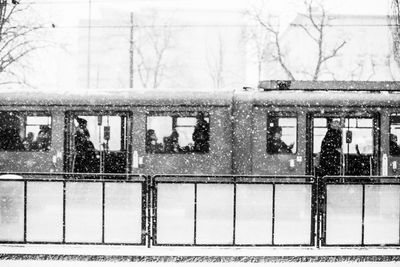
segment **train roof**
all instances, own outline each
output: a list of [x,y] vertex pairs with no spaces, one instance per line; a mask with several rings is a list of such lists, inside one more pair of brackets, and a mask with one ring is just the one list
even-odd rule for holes
[[316,107],[320,106],[333,107],[341,107],[345,106],[350,107],[366,107],[371,106],[378,107],[400,107],[400,94],[378,93],[374,93],[356,92],[358,93],[350,92],[310,92],[294,91],[290,92],[286,91],[284,92],[256,92],[253,96],[253,103],[257,106],[303,106]]
[[327,106],[338,107],[345,106],[349,107],[356,106],[361,107],[368,106],[391,107],[400,106],[400,82],[388,82],[384,81],[380,82],[360,81],[288,81],[270,80],[260,82],[258,89],[252,91],[254,104],[258,106],[268,106],[272,105],[287,106]]
[[199,90],[171,90],[163,89],[135,90],[132,89],[128,90],[91,90],[78,92],[74,91],[57,92],[32,90],[26,91],[0,91],[0,105],[15,106],[39,106],[43,105],[48,106],[95,106],[99,105],[112,106],[196,106],[200,105],[205,106],[230,106],[232,97],[232,91],[220,90],[211,91]]
[[34,90],[0,91],[0,106],[111,106],[115,107],[134,106],[231,106],[233,100],[243,101],[258,106],[332,106],[336,107],[345,106],[365,106],[400,107],[400,82],[331,81],[275,81],[261,81],[257,89],[247,88],[236,90],[195,90],[191,89],[183,90],[154,89],[142,90],[133,89],[125,90],[99,90],[67,91],[44,91]]
[[386,91],[391,92],[395,92],[400,91],[400,82],[392,81],[301,81],[279,80],[268,80],[264,81],[260,81],[258,87],[261,91],[288,90],[317,91],[350,91],[355,92],[360,91],[379,92]]

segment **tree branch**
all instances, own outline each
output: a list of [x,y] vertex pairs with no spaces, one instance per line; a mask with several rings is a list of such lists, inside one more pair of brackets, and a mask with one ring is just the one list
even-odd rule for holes
[[271,33],[273,35],[275,47],[276,47],[277,53],[276,59],[277,59],[280,65],[291,80],[295,80],[295,78],[291,71],[289,69],[284,61],[283,56],[281,49],[279,35],[279,30],[275,30],[270,23],[265,23],[257,13],[255,17],[259,24],[264,27],[264,29]]
[[338,51],[342,48],[343,48],[346,43],[347,42],[343,40],[341,44],[336,47],[336,48],[332,50],[332,53],[328,56],[323,57],[321,61],[324,62],[325,62],[330,59],[336,56],[337,56]]
[[298,26],[305,31],[310,38],[314,41],[318,43],[318,39],[314,37],[311,33],[304,25],[301,24],[299,24],[295,26]]

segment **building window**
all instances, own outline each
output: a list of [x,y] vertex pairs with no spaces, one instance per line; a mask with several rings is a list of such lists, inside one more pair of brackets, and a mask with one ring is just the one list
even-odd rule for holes
[[207,112],[203,112],[184,112],[168,114],[167,113],[151,114],[147,117],[146,148],[146,153],[191,153],[189,152],[205,153],[209,152],[210,129],[209,122],[209,116]]
[[268,116],[267,121],[267,154],[293,154],[297,152],[297,117],[290,115],[287,116],[282,114],[277,115],[273,114]]
[[7,151],[49,151],[51,148],[51,134],[52,130],[51,125],[51,117],[50,115],[38,112],[24,112],[4,111],[0,113],[0,119],[2,123],[0,126],[0,150]]

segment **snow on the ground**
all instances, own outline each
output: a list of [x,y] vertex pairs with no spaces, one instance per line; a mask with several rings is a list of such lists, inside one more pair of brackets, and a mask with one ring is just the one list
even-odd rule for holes
[[66,261],[30,261],[32,260],[24,261],[15,260],[13,261],[0,261],[0,266],[5,267],[71,267],[107,267],[122,267],[129,266],[142,267],[140,266],[149,267],[153,266],[155,267],[168,266],[190,267],[199,266],[222,267],[226,267],[231,266],[235,267],[254,266],[266,266],[289,267],[295,266],[298,267],[315,267],[319,266],[334,267],[344,266],[345,267],[398,267],[400,263],[392,262],[347,262],[325,263],[286,263],[288,262],[280,263],[173,263],[169,262],[165,263],[149,263],[127,262],[108,262]]

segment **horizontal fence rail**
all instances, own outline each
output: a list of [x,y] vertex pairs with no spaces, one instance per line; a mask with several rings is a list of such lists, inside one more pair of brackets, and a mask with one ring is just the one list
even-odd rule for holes
[[200,176],[181,175],[169,176],[154,176],[153,183],[153,227],[152,231],[153,245],[208,246],[314,246],[314,217],[315,212],[312,195],[314,182],[311,176]]
[[57,243],[66,244],[125,244],[144,245],[146,238],[145,232],[146,228],[146,178],[137,175],[91,174],[45,173],[28,173],[0,174],[0,243]]
[[323,219],[322,222],[322,246],[400,246],[400,182],[398,177],[379,177],[375,176],[367,177],[338,177],[324,177],[323,182],[323,190],[324,199],[321,211]]

